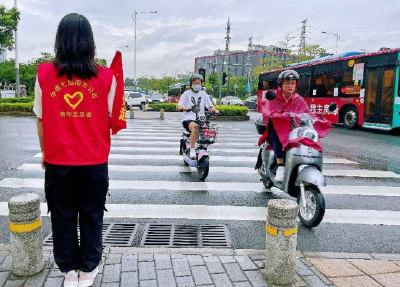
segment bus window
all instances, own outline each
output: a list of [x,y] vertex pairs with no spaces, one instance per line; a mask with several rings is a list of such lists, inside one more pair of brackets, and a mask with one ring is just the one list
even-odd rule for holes
[[316,97],[333,97],[335,94],[335,87],[338,87],[339,83],[338,79],[338,75],[335,73],[329,73],[325,74],[320,74],[315,76],[313,88],[315,92],[313,92],[313,96]]
[[383,76],[382,94],[381,105],[381,116],[391,117],[392,116],[393,108],[393,104],[394,82],[394,73],[395,75],[394,69],[389,69],[384,71]]
[[340,89],[339,93],[340,97],[360,97],[361,87],[360,85],[354,85],[353,76],[353,71],[352,69],[348,69],[343,71],[342,75],[342,79],[340,83]]
[[300,77],[300,85],[298,89],[298,93],[303,97],[308,98],[310,93],[310,76],[304,76]]
[[277,89],[277,82],[273,80],[264,80],[263,83],[263,90],[276,89]]

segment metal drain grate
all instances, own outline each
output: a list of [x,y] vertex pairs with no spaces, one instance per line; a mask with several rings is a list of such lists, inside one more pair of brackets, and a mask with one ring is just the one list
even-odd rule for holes
[[227,226],[223,225],[190,225],[146,224],[144,234],[141,243],[141,247],[190,247],[194,248],[199,247],[209,247],[220,248],[231,247],[229,232]]
[[[138,229],[138,224],[134,223],[103,223],[102,233],[103,237],[103,246],[107,246],[126,247],[132,246],[132,244]],[[53,236],[51,232],[44,240],[43,243],[44,246],[53,246]],[[80,241],[80,230],[78,225],[78,238]]]

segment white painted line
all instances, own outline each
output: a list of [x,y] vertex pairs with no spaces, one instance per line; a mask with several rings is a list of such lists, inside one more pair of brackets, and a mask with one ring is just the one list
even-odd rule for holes
[[[177,141],[179,144],[179,140],[182,138],[182,134],[172,135],[159,136],[155,135],[153,137],[150,133],[148,136],[142,135],[131,135],[127,136],[123,135],[117,135],[112,137],[113,139],[124,140],[166,140],[164,141],[170,140]],[[258,139],[252,138],[242,137],[223,137],[217,136],[217,140],[219,141],[224,140],[222,141],[227,141],[242,142],[245,144],[249,144],[249,142],[254,144],[258,144]]]
[[[184,166],[146,166],[124,165],[109,165],[108,167],[109,171],[124,172],[144,172],[153,173],[151,172],[160,173],[167,173],[171,172],[176,173],[195,173],[197,172],[196,168],[192,168]],[[210,169],[210,173],[218,173],[241,174],[257,174],[254,168],[236,167],[213,167],[213,165]],[[43,171],[39,164],[24,164],[18,168],[19,170],[32,171]]]
[[[183,160],[182,156],[178,155],[144,155],[138,154],[140,155],[124,154],[110,154],[109,159],[133,160]],[[234,162],[251,162],[255,164],[257,160],[257,157],[237,156],[215,156],[211,155],[210,158],[211,161]],[[325,164],[335,164],[339,163],[344,164],[354,164],[356,163],[347,160],[333,159],[325,158],[324,161]],[[41,158],[43,154],[39,153],[34,156],[36,158]]]
[[[171,142],[163,140],[161,138],[157,141],[147,141],[133,140],[131,141],[127,140],[123,140],[113,139],[112,142],[112,146],[118,146],[136,145],[157,146],[163,147],[168,146],[174,146],[179,148],[179,141],[173,141]],[[212,147],[217,146],[239,146],[242,148],[258,148],[258,147],[257,143],[252,144],[248,143],[228,142],[220,143],[222,142],[218,142],[214,144],[213,143]]]
[[372,178],[400,178],[400,174],[397,174],[389,171],[367,170],[323,170],[324,175],[332,177],[351,177]]
[[349,186],[333,185],[329,185],[321,188],[324,195],[349,195],[372,196],[379,196],[396,197],[400,197],[400,187],[378,186]]
[[[178,131],[182,131],[184,130],[182,126],[178,127],[171,127],[169,126],[165,127],[147,126],[149,127],[141,126],[135,126],[137,127],[132,127],[119,131],[119,133],[128,132],[136,132],[149,131],[154,132],[173,131],[171,132]],[[219,127],[219,131],[220,130],[228,132],[233,131],[239,131],[235,133],[252,133],[250,132],[240,132],[240,129],[230,129],[222,127]]]
[[[113,147],[112,145],[111,150],[116,152],[121,151],[129,151],[133,152],[138,151],[161,152],[177,152],[179,148],[173,147],[174,148],[166,147],[161,147],[163,148],[155,147]],[[256,155],[258,155],[259,151],[259,149],[243,149],[225,148],[218,148],[210,147],[209,150],[210,152],[214,152],[235,153],[250,153]]]
[[[121,135],[144,136],[156,135],[161,136],[175,135],[175,133],[169,132],[171,133],[165,132],[153,132],[146,130],[142,132],[126,132],[120,133]],[[234,132],[229,135],[219,134],[218,133],[218,137],[230,137],[234,135],[236,133]],[[250,132],[250,135],[246,135],[246,137],[252,137],[258,139],[260,136],[256,134],[251,134]],[[181,134],[183,133],[178,133],[179,136],[183,135]],[[118,133],[117,136],[119,135]]]
[[335,223],[342,224],[354,224],[375,225],[398,226],[400,225],[400,211],[387,211],[365,210],[349,210],[331,209],[327,209],[324,217],[323,222]]
[[[146,166],[124,165],[109,165],[109,171],[126,172],[154,172],[158,173],[163,172],[189,173],[198,171],[194,168],[192,168],[181,166]],[[400,175],[396,174],[392,172],[384,171],[354,170],[349,173],[349,170],[339,170],[323,169],[323,175],[330,177],[346,177],[369,178],[400,178]],[[210,173],[249,174],[256,174],[255,168],[249,167],[212,167],[210,167]],[[18,168],[19,170],[34,171],[42,171],[40,164],[24,164]],[[329,186],[324,188],[327,189],[329,194],[340,194]],[[357,195],[360,192],[357,186],[353,186],[351,194]],[[385,191],[385,196],[397,196],[390,192],[391,187],[388,187],[389,192]],[[376,192],[371,191],[376,195],[380,195],[382,191]],[[366,187],[360,187],[361,192]],[[376,190],[375,186],[372,190]],[[345,194],[349,194],[347,191]],[[367,174],[370,176],[365,176]]]
[[[109,218],[153,219],[178,219],[201,220],[238,221],[267,221],[267,207],[226,206],[190,205],[165,205],[117,204],[105,204],[109,212],[105,212],[104,217]],[[400,226],[400,211],[394,211],[358,210],[349,210],[327,209],[322,223],[354,224],[371,225]],[[8,202],[0,202],[0,216],[8,216]],[[41,216],[47,216],[47,203],[41,203]]]
[[[213,191],[244,191],[249,192],[262,191],[263,186],[259,183],[250,183],[228,182],[192,182],[170,181],[134,181],[114,180],[110,180],[110,190],[117,190],[152,190],[189,191],[202,191],[206,190]],[[17,188],[43,188],[44,184],[44,179],[38,178],[30,178],[26,179],[16,178],[7,178],[0,181],[0,187]]]
[[[213,191],[227,191],[250,192],[261,192],[265,191],[261,183],[222,182],[192,182],[170,181],[136,181],[110,180],[110,189],[128,190],[132,191],[155,190],[192,191],[204,190]],[[400,197],[400,187],[372,186],[344,186],[337,185],[333,186],[321,187],[322,193],[326,195],[351,195],[374,196]],[[0,181],[0,187],[15,188],[43,188],[44,184],[44,179],[40,178],[7,178]],[[191,168],[182,167],[182,172],[192,172]],[[137,171],[146,171],[146,169],[141,168]],[[274,187],[273,191],[278,191]],[[133,166],[130,171],[135,169]]]

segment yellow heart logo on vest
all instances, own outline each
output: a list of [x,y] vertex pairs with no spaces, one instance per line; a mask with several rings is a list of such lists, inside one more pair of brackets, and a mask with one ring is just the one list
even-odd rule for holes
[[[75,92],[72,96],[69,94],[68,93],[64,95],[64,100],[69,104],[67,105],[71,106],[73,110],[74,109],[81,103],[83,99],[83,95],[82,93],[78,91],[79,92]],[[76,103],[74,104],[70,101],[72,100],[77,97],[78,97],[78,99]]]

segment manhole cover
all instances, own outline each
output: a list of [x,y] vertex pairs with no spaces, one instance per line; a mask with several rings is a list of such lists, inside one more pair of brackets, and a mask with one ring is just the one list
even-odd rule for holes
[[[102,231],[103,237],[103,246],[108,246],[125,247],[132,246],[132,244],[138,229],[138,224],[134,223],[103,223],[103,227]],[[51,232],[44,240],[43,243],[44,246],[53,246],[53,236]],[[80,241],[80,231],[78,225],[78,237]]]
[[141,247],[190,247],[194,248],[199,247],[207,247],[222,248],[231,247],[229,232],[227,226],[223,225],[184,225],[162,224],[146,224],[144,234],[141,243]]

